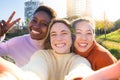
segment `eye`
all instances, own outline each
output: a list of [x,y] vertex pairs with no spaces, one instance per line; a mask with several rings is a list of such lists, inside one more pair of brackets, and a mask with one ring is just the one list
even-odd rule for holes
[[75,34],[81,34],[81,32],[75,32]]
[[85,34],[92,35],[92,32],[88,32]]
[[43,22],[40,24],[43,26],[48,26],[50,24]]
[[61,33],[64,35],[69,34],[66,32]]
[[51,33],[50,35],[51,37],[55,37],[57,35],[55,33]]
[[33,22],[37,23],[37,20],[33,19],[30,21]]

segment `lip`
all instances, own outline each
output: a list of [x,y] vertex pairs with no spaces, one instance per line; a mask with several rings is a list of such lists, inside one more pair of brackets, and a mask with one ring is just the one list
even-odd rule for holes
[[82,48],[88,47],[86,46],[89,44],[86,43],[78,43],[78,46]]
[[35,34],[40,34],[40,32],[33,30],[30,31]]
[[55,44],[56,47],[60,48],[65,47],[65,43],[58,43],[60,44]]

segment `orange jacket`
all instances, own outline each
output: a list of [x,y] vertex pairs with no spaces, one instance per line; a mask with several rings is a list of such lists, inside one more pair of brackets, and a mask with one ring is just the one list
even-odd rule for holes
[[82,53],[75,49],[75,53],[76,53],[88,59],[90,62],[93,70],[97,70],[101,68],[112,64],[116,62],[117,60],[110,52],[95,41],[94,40],[93,46],[92,44],[91,49],[90,47],[88,51],[87,49],[87,51],[83,53],[82,51]]

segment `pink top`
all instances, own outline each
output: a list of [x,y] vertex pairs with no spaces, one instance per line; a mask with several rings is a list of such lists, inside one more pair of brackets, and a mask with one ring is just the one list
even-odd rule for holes
[[30,35],[28,34],[29,35],[25,35],[13,38],[5,42],[0,43],[0,56],[6,56],[6,55],[10,57],[15,60],[15,63],[20,67],[21,67],[26,64],[29,60],[32,54],[36,51],[40,49],[44,49],[41,47],[43,45],[43,41],[39,41],[31,39]]

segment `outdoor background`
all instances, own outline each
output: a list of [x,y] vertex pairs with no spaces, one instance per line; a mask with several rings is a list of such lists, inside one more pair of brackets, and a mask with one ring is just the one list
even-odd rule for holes
[[[92,16],[95,20],[96,22],[96,38],[97,42],[104,46],[106,48],[118,59],[120,59],[120,9],[119,11],[120,5],[120,0],[90,0],[91,2],[91,12]],[[20,17],[21,19],[22,20],[18,23],[22,23],[24,20],[24,2],[29,1],[27,0],[1,0],[0,5],[0,20],[2,19],[7,20],[10,15],[13,11],[16,11],[16,13],[13,19],[13,20]],[[82,16],[78,16],[66,17],[67,16],[66,13],[67,13],[66,8],[66,0],[40,0],[42,1],[47,5],[53,8],[57,13],[58,17],[62,18],[66,18],[70,21]],[[16,28],[14,29],[13,29],[8,32],[5,40],[7,40],[13,37],[21,35],[28,33],[27,28]],[[21,26],[18,24],[14,26]]]

